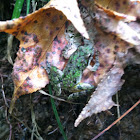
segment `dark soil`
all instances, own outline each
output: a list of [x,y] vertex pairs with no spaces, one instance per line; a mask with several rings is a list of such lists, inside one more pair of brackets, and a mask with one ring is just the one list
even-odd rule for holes
[[[31,140],[31,130],[33,133],[33,127],[31,111],[33,107],[33,113],[35,114],[35,118],[38,128],[39,133],[44,140],[64,140],[60,132],[51,106],[50,97],[42,95],[38,92],[34,93],[30,95],[21,96],[16,102],[15,108],[13,111],[13,115],[8,114],[8,108],[9,107],[14,87],[11,75],[12,71],[12,65],[7,61],[6,56],[7,34],[3,33],[0,33],[0,93],[1,91],[0,98],[0,140],[8,140],[10,135],[12,140]],[[59,115],[67,136],[69,140],[90,140],[109,125],[118,118],[116,106],[108,111],[93,115],[85,120],[75,129],[73,123],[87,102],[88,98],[86,97],[81,97],[75,101],[83,103],[78,105],[62,102],[55,100],[55,101]],[[122,88],[118,94],[120,109],[120,114],[122,114],[126,111],[139,100],[140,96],[140,65],[130,65],[125,69],[125,73],[122,79],[125,79],[125,83]],[[101,140],[140,140],[140,110],[139,105],[133,110],[124,118],[118,124],[114,126],[108,131],[98,139]],[[0,10],[0,17],[2,17],[0,20],[5,20],[10,19],[13,7],[11,0],[8,4],[3,1],[2,2],[3,5],[10,8],[3,9],[4,11]],[[12,57],[15,58],[16,56],[16,49],[18,49],[18,42],[15,38]],[[6,105],[4,99],[5,94],[8,105]],[[114,94],[113,99],[116,103],[116,97]],[[48,86],[44,90],[48,93]],[[36,136],[32,139],[36,140]]]

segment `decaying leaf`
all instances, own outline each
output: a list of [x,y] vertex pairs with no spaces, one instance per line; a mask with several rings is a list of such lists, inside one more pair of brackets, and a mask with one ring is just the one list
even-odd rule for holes
[[136,17],[135,16],[131,16],[121,13],[119,13],[115,11],[108,9],[105,8],[100,5],[101,4],[95,3],[96,6],[101,9],[108,15],[114,18],[115,19],[119,20],[123,20],[123,18],[125,22],[136,21]]
[[71,1],[63,0],[51,0],[49,4],[51,8],[52,7],[53,7],[63,12],[64,14],[67,18],[67,19],[71,21],[75,27],[82,35],[83,36],[88,39],[89,39],[89,36],[87,32],[82,19],[80,13],[80,9],[79,11],[77,0],[69,0]]
[[[0,22],[0,30],[14,35],[20,42],[19,50],[17,54],[17,57],[15,61],[12,74],[15,87],[13,96],[11,104],[10,112],[12,111],[14,103],[17,98],[22,95],[31,93],[46,86],[49,81],[45,70],[46,62],[46,54],[49,62],[49,59],[51,59],[51,63],[58,66],[58,68],[62,69],[66,61],[60,56],[62,49],[67,45],[67,41],[64,34],[65,29],[68,25],[67,19],[70,20],[77,29],[84,37],[88,38],[88,34],[85,29],[84,24],[81,18],[77,2],[76,0],[69,1],[61,0],[62,1],[51,0],[47,5],[31,14],[25,17],[20,17],[20,18],[4,22]],[[54,59],[55,57],[55,61],[53,61]]]
[[116,56],[116,61],[115,59],[114,65],[110,70],[103,78],[99,83],[95,91],[91,96],[90,100],[89,100],[87,105],[85,106],[80,114],[76,120],[74,126],[77,127],[81,121],[88,117],[89,117],[93,114],[96,114],[102,111],[108,110],[109,109],[116,105],[112,100],[112,96],[118,92],[121,88],[123,84],[125,81],[121,79],[121,78],[124,73],[124,68],[129,64],[140,64],[140,54],[135,51],[135,49],[129,49],[127,53],[126,54],[124,53],[118,52]]
[[96,13],[96,19],[98,22],[98,26],[104,30],[105,31],[109,33],[115,34],[117,36],[127,42],[134,45],[140,45],[140,34],[138,33],[134,30],[126,23],[122,22],[124,21],[114,19],[114,18],[107,16],[102,10],[97,8]]
[[99,55],[99,59],[100,65],[97,71],[95,72],[90,72],[87,68],[84,72],[82,79],[82,81],[87,82],[94,85],[98,85],[98,84],[103,77],[105,73],[107,73],[112,67],[116,57],[116,53],[119,52],[125,52],[127,49],[132,47],[131,45],[125,42],[118,38],[114,35],[108,34],[107,33],[102,31],[101,29],[97,28],[97,33],[95,43],[96,50],[98,51]]
[[136,4],[136,2],[140,3],[140,0],[130,0],[131,2],[135,2]]
[[135,3],[129,0],[118,0],[120,1],[116,0],[106,0],[104,1],[100,0],[96,0],[95,2],[102,6],[104,8],[109,10],[114,11],[118,13],[123,14],[129,16],[138,17],[140,16],[139,13],[140,4],[136,2]]
[[104,111],[108,109],[109,109],[115,105],[115,104],[112,100],[112,96],[120,89],[124,82],[121,78],[124,73],[123,69],[120,67],[118,67],[114,66],[104,77],[98,85],[98,86],[96,90],[92,95],[89,101],[88,100],[88,104],[84,107],[82,111],[76,120],[74,126],[77,127],[82,120],[92,115],[93,114],[100,113],[98,112]]
[[[124,72],[122,66],[130,61],[131,58],[131,63],[135,63],[139,64],[139,54],[135,55],[131,53],[130,53],[129,49],[131,48],[135,48],[139,52],[140,39],[139,28],[137,31],[135,27],[139,27],[139,23],[135,22],[126,23],[121,19],[125,18],[121,16],[123,16],[128,17],[126,16],[132,17],[126,13],[130,11],[125,12],[117,13],[118,12],[125,9],[125,8],[118,7],[118,9],[114,11],[107,8],[105,9],[106,2],[110,5],[109,1],[100,1],[96,1],[96,6],[95,6],[91,8],[95,14],[95,20],[96,20],[95,24],[97,31],[96,39],[95,42],[95,46],[96,48],[99,52],[99,57],[100,65],[97,71],[91,74],[91,72],[87,71],[88,77],[87,75],[83,75],[84,82],[87,76],[87,81],[90,82],[94,80],[97,84],[98,85],[96,90],[91,97],[88,103],[84,108],[75,122],[75,127],[77,127],[80,122],[84,119],[90,116],[94,113],[96,114],[97,113],[111,108],[111,107],[116,104],[112,101],[112,96],[119,90],[124,82],[121,78]],[[116,55],[119,52],[127,53],[128,51],[127,57],[124,58],[125,60],[119,62],[115,61]],[[114,8],[117,8],[117,3],[121,3],[123,1],[114,2],[114,0],[112,5],[111,3],[111,9],[114,5]],[[84,1],[83,4],[87,6],[91,6],[89,0],[88,2]],[[104,7],[101,7],[98,3],[97,5],[98,2],[104,5]],[[134,7],[133,12],[134,10],[138,12],[138,8]],[[138,17],[137,13],[132,16]],[[124,4],[126,4],[125,1]],[[131,5],[130,8],[131,10]]]
[[[95,72],[91,72],[87,69],[85,70],[82,78],[82,82],[86,82],[92,84],[96,86],[103,77],[104,73],[108,72],[113,65],[116,55],[117,52],[126,52],[129,48],[136,47],[134,48],[139,48],[139,39],[136,42],[135,38],[139,38],[139,33],[134,28],[126,23],[121,20],[116,20],[118,19],[111,17],[113,16],[108,15],[100,8],[95,5],[95,6],[89,9],[94,11],[90,11],[90,13],[95,13],[94,22],[95,20],[97,21],[93,23],[93,25],[96,29],[95,45],[95,49],[99,52],[99,59],[100,65],[97,71]],[[85,6],[90,7],[91,5],[89,1],[82,1],[82,2]],[[134,44],[137,44],[137,46],[132,45]],[[132,32],[130,35],[130,31]],[[125,26],[124,28],[122,27]]]

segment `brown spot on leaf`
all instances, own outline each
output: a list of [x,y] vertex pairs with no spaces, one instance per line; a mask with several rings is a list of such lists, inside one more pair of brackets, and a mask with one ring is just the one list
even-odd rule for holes
[[24,89],[26,87],[28,87],[28,85],[29,84],[25,83],[23,85]]
[[58,50],[61,50],[61,47],[58,47]]
[[63,18],[63,16],[61,15],[59,17],[61,21]]
[[54,39],[54,41],[55,41],[59,43],[61,43],[60,39],[59,41],[57,35]]
[[105,66],[102,64],[100,64],[100,67],[103,68]]
[[115,45],[115,50],[117,51],[119,48],[119,46]]
[[12,29],[14,25],[15,24],[7,24],[6,29]]
[[22,27],[21,26],[20,22],[17,27],[20,28],[18,27]]
[[37,19],[36,21],[35,19],[34,23],[38,23]]
[[57,27],[56,26],[56,30],[59,30],[61,28]]
[[46,13],[46,14],[49,18],[51,15],[51,13]]
[[51,22],[53,23],[57,22],[58,18],[56,14],[52,19]]
[[109,53],[110,53],[110,49],[106,49],[106,52]]
[[23,36],[22,39],[22,41],[25,41],[25,36]]
[[21,30],[22,35],[25,31],[23,30]]
[[17,36],[18,32],[17,33],[16,31],[11,33],[15,36]]
[[65,28],[67,28],[69,24],[69,22],[67,20],[65,23]]
[[52,54],[56,54],[55,50],[53,53],[52,51]]
[[37,35],[33,35],[33,39],[35,43],[38,43],[39,41],[37,37]]
[[31,80],[29,76],[25,79],[28,80],[26,81]]
[[113,53],[116,54],[115,50]]
[[53,31],[50,31],[50,37],[53,33]]
[[123,5],[127,4],[126,3],[126,1],[123,1]]
[[24,42],[27,43],[29,40],[27,37]]
[[26,35],[30,35],[25,31],[24,34]]

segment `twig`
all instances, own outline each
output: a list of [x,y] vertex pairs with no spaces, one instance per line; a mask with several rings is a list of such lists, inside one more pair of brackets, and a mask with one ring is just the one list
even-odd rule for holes
[[[119,119],[120,117],[120,111],[119,104],[118,93],[116,93],[116,104],[118,104],[117,109],[117,113]],[[117,122],[120,123],[120,122],[121,121]]]
[[[38,131],[38,126],[35,119],[35,114],[33,110],[33,107],[32,102],[30,102],[31,105],[31,115],[32,123],[33,127],[31,136],[31,140],[33,140],[34,133],[37,133],[35,134],[39,137],[36,139],[40,140],[44,140],[43,139],[40,135]],[[30,101],[31,101],[31,94],[30,96]]]
[[12,126],[9,120],[8,119],[8,115],[7,114],[9,106],[6,100],[5,93],[4,92],[3,79],[2,75],[0,74],[1,79],[2,83],[1,87],[2,89],[2,93],[5,105],[5,113],[7,124],[9,124],[10,133],[9,136],[9,140],[11,140],[12,134]]
[[36,0],[32,0],[32,4],[33,12],[35,12],[37,4],[38,3],[34,1]]
[[14,37],[13,35],[9,35],[7,39],[7,58],[9,63],[13,65],[13,61],[11,57],[11,53],[12,45]]
[[129,109],[119,118],[110,125],[105,129],[93,138],[92,140],[95,140],[102,135],[107,131],[118,122],[131,111],[140,103],[140,99]]
[[47,134],[50,135],[59,129],[58,128],[58,127],[52,131]]
[[9,107],[7,102],[6,99],[4,91],[3,82],[3,78],[1,74],[0,74],[2,85],[1,84],[3,98],[5,103],[6,107]]
[[[11,115],[11,116],[24,125],[29,131],[30,132],[32,132],[32,130],[22,121],[12,114]],[[34,136],[38,139],[37,133],[36,135],[34,132]]]
[[69,101],[67,101],[63,99],[49,94],[42,90],[39,90],[40,93],[44,95],[46,95],[54,99],[68,103],[75,104],[83,104],[81,103],[76,103]]

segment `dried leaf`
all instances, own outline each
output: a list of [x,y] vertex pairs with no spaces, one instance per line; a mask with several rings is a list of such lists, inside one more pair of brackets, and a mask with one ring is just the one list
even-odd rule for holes
[[120,1],[116,0],[106,0],[104,1],[100,0],[96,0],[95,2],[102,6],[104,8],[109,10],[114,11],[118,13],[123,14],[128,16],[132,16],[137,18],[138,16],[139,18],[139,12],[140,4],[135,2],[135,3],[129,1],[131,0],[118,0]]
[[[94,113],[96,114],[97,113],[111,108],[111,107],[116,104],[112,101],[112,96],[120,89],[124,82],[125,81],[120,79],[124,73],[123,68],[125,64],[130,63],[130,59],[131,59],[131,63],[135,63],[139,64],[139,54],[132,54],[132,52],[127,54],[127,57],[122,58],[125,60],[123,60],[115,61],[116,55],[122,52],[129,52],[130,47],[131,48],[136,48],[139,53],[139,47],[140,39],[139,28],[139,24],[135,22],[132,22],[128,24],[120,20],[120,18],[117,18],[113,17],[114,15],[119,16],[121,16],[126,15],[121,13],[121,15],[120,14],[115,12],[115,11],[108,10],[103,7],[96,5],[96,6],[89,9],[94,10],[95,14],[95,20],[97,21],[94,26],[96,26],[97,31],[95,47],[99,52],[99,56],[100,64],[99,68],[96,72],[92,73],[87,70],[84,73],[83,77],[82,77],[84,82],[85,81],[89,83],[94,81],[98,85],[96,90],[91,97],[88,103],[84,108],[75,122],[75,127],[77,127],[80,122],[84,119],[90,116]],[[88,6],[90,2],[84,1],[84,5]],[[105,3],[108,1],[103,1],[101,3]],[[120,1],[116,2],[115,0],[115,3],[119,3]],[[134,23],[134,26],[130,25]],[[134,27],[138,27],[138,31],[136,28]],[[123,6],[122,10],[125,9]],[[127,15],[125,16],[131,16],[129,15],[125,14]],[[137,45],[138,46],[133,46],[133,45]],[[120,8],[118,11],[121,10]]]
[[104,77],[98,85],[97,89],[96,90],[92,95],[89,101],[88,100],[88,104],[84,107],[82,111],[76,120],[74,126],[77,127],[82,120],[92,115],[93,114],[100,113],[98,112],[104,111],[108,109],[109,109],[115,105],[115,104],[112,100],[112,96],[118,91],[119,91],[124,82],[121,78],[124,73],[123,69],[120,67],[118,67],[114,66]]
[[[46,85],[49,81],[47,75],[47,74],[44,68],[46,65],[46,56],[47,52],[51,51],[51,54],[58,50],[59,51],[61,51],[67,43],[67,42],[64,35],[65,23],[67,22],[66,18],[62,13],[57,11],[57,10],[50,8],[52,9],[42,10],[38,10],[40,11],[35,13],[37,14],[32,14],[21,20],[24,20],[18,24],[14,29],[19,31],[18,32],[16,36],[20,41],[20,47],[14,64],[13,71],[13,78],[15,87],[13,96],[11,104],[10,112],[11,112],[15,101],[18,97],[22,95],[31,93],[46,86]],[[21,18],[18,21],[18,19],[13,23],[17,23]],[[61,59],[60,57],[56,60],[58,61]],[[15,28],[19,28],[19,30],[17,29]],[[54,48],[55,46],[55,50],[54,52]],[[60,66],[63,67],[63,65]],[[15,35],[15,30],[14,33]]]
[[130,2],[133,2],[138,3],[136,2],[140,3],[140,0],[130,0]]
[[125,22],[136,21],[136,17],[135,16],[131,16],[121,13],[119,13],[115,11],[108,9],[105,8],[100,5],[101,4],[95,3],[96,6],[101,9],[107,14],[111,17],[113,17],[115,19],[119,20],[123,20],[123,18]]
[[99,27],[103,29],[104,31],[115,34],[117,36],[127,42],[134,45],[140,45],[140,34],[138,33],[134,30],[126,23],[123,23],[125,22],[119,20],[115,20],[115,19],[106,15],[102,10],[97,8],[96,11],[96,19]]
[[123,41],[114,35],[110,34],[106,34],[108,33],[102,31],[101,29],[97,28],[97,33],[96,38],[95,47],[99,54],[99,59],[100,65],[97,71],[96,72],[92,72],[87,69],[85,70],[83,74],[82,81],[85,82],[95,85],[95,86],[98,85],[98,84],[103,77],[105,73],[107,73],[112,67],[116,57],[116,53],[119,52],[126,52],[129,48],[133,47],[133,46],[129,44],[124,41]]
[[[91,27],[87,27],[87,29],[90,29],[92,26],[96,28],[96,36],[94,37],[95,43],[95,51],[96,49],[99,53],[99,59],[100,65],[97,71],[96,72],[92,72],[87,69],[84,72],[82,78],[82,82],[90,83],[91,84],[95,86],[97,86],[100,80],[103,78],[104,74],[108,72],[112,67],[115,60],[116,54],[118,52],[127,52],[128,49],[134,47],[132,44],[128,43],[124,40],[124,41],[118,36],[116,36],[116,32],[115,34],[111,29],[108,31],[108,28],[112,28],[111,27],[114,29],[114,26],[116,25],[112,24],[115,22],[119,20],[114,20],[115,19],[108,16],[100,9],[95,6],[95,8],[94,8],[89,9],[94,11],[90,11],[96,13],[95,17],[94,18],[95,20],[102,19],[106,23],[102,26],[99,26],[102,24],[102,20],[98,22],[91,22],[94,24],[89,26]],[[91,3],[86,1],[82,1],[83,4],[89,7],[90,7]],[[112,19],[109,23],[107,21],[109,20],[105,19],[104,20],[104,16]],[[86,11],[81,11],[82,16],[85,12]],[[98,11],[100,11],[100,18],[98,15]],[[81,9],[85,9],[82,7],[81,5]],[[85,16],[83,17],[87,17],[89,16]],[[110,33],[111,32],[113,32],[113,34]],[[106,26],[109,27],[107,28],[106,28]],[[111,22],[113,21],[113,23],[112,23]],[[108,33],[106,32],[110,32]],[[94,66],[94,63],[93,64]]]
[[79,11],[77,0],[69,0],[71,1],[67,0],[51,0],[49,4],[51,8],[52,7],[53,7],[63,12],[64,14],[67,18],[67,19],[71,21],[75,27],[82,35],[83,36],[88,39],[89,39],[89,36],[87,32],[82,19],[80,13],[80,9]]
[[76,0],[69,1],[61,0],[62,1],[51,0],[47,5],[31,14],[25,17],[20,17],[20,18],[4,22],[0,22],[0,30],[14,35],[20,42],[20,47],[14,65],[13,70],[13,74],[12,72],[15,87],[13,96],[11,104],[10,112],[11,112],[15,101],[18,97],[22,95],[31,93],[46,86],[49,81],[45,70],[46,64],[46,54],[49,62],[50,60],[51,63],[61,69],[64,67],[66,61],[60,55],[62,50],[67,44],[64,34],[65,29],[68,25],[67,18],[72,22],[77,29],[84,37],[89,38],[79,11],[78,5]]

